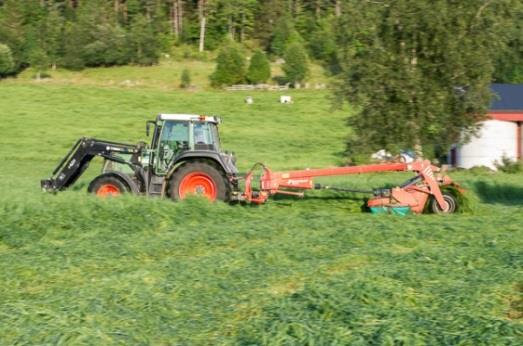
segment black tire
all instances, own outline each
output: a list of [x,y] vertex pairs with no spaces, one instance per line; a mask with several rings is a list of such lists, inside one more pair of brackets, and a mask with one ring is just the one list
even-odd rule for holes
[[130,189],[126,182],[116,176],[112,175],[105,175],[105,174],[97,177],[89,184],[88,188],[88,192],[101,196],[105,196],[110,194],[104,194],[103,191],[104,187],[112,187],[108,190],[116,192],[112,195],[117,195],[127,193],[131,190]]
[[[228,201],[230,200],[231,192],[231,186],[223,170],[216,165],[208,161],[192,161],[184,164],[176,170],[169,180],[168,190],[167,192],[169,197],[174,200],[182,200],[185,196],[180,196],[180,187],[185,178],[195,174],[200,174],[204,175],[214,183],[215,195],[215,200]],[[205,190],[201,193],[205,195]]]
[[435,198],[432,198],[430,204],[430,209],[433,213],[438,214],[451,214],[457,212],[458,208],[458,202],[455,196],[447,192],[443,192],[442,195],[444,200],[448,203],[449,207],[448,210],[444,211],[442,210],[437,201]]

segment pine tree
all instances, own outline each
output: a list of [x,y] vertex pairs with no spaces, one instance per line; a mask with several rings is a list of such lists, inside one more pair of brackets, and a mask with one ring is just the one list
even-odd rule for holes
[[269,61],[264,53],[260,50],[256,50],[254,54],[251,58],[250,64],[246,76],[247,80],[252,84],[257,84],[266,82],[271,76],[271,69]]
[[244,82],[245,78],[245,58],[241,49],[235,43],[230,43],[221,49],[217,59],[216,69],[210,77],[212,87],[218,87],[224,85],[231,85]]
[[160,55],[160,44],[158,37],[154,31],[150,21],[143,15],[139,14],[134,18],[129,31],[129,46],[131,53],[131,62],[142,65],[151,65],[158,62]]
[[297,83],[304,81],[307,77],[309,72],[307,54],[303,46],[299,43],[293,43],[288,46],[285,52],[284,58],[285,62],[282,68],[285,74],[285,77],[288,82],[294,85]]
[[[80,55],[84,65],[89,66],[106,66],[126,64],[130,62],[129,50],[126,38],[126,32],[118,23],[112,5],[102,0],[91,0],[87,2],[81,3],[77,10],[77,16],[78,20],[73,25],[73,29],[68,33],[73,35],[68,42],[80,49]],[[74,57],[76,52],[70,52]]]
[[55,68],[59,61],[62,53],[63,36],[63,32],[64,20],[57,8],[53,6],[49,11],[44,21],[45,25],[44,47],[49,58],[51,65]]
[[278,56],[283,56],[285,52],[287,46],[293,43],[299,42],[303,41],[299,34],[294,27],[291,19],[286,16],[282,16],[277,22],[275,26],[273,36],[271,42],[271,53],[272,53]]
[[0,78],[12,72],[15,66],[15,65],[10,48],[6,45],[2,44],[0,44]]
[[13,60],[15,65],[14,70],[19,70],[24,64],[24,58],[26,55],[25,49],[26,37],[26,30],[24,26],[25,19],[23,2],[16,0],[6,0],[0,8],[0,42],[7,45],[10,48]]

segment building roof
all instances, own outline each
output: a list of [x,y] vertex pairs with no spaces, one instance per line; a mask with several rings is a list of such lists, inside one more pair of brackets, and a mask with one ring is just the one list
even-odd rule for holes
[[490,109],[492,111],[519,111],[523,112],[523,84],[491,84],[491,90],[495,95],[492,101]]

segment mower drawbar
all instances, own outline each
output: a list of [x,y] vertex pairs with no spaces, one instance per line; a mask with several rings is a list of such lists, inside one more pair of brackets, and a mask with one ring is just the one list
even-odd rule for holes
[[[463,190],[446,175],[442,174],[440,168],[431,164],[429,160],[421,160],[410,163],[391,163],[317,169],[310,169],[282,172],[274,172],[259,162],[245,175],[245,190],[240,197],[242,201],[258,204],[265,203],[269,196],[277,194],[296,195],[303,195],[300,191],[310,189],[329,189],[341,191],[361,193],[372,193],[373,197],[368,200],[367,206],[373,214],[389,214],[406,215],[411,213],[420,214],[427,210],[437,213],[455,213],[458,208],[458,197],[445,190],[451,190],[463,194]],[[414,172],[415,176],[399,186],[391,188],[372,190],[347,189],[314,184],[313,179],[317,177],[336,176],[381,172],[405,172],[408,171]],[[262,170],[257,189],[253,189],[253,179],[255,172]]]

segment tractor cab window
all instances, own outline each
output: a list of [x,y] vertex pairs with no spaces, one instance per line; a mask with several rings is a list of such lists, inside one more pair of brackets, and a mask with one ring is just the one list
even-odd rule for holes
[[194,148],[197,150],[218,150],[217,145],[218,142],[217,137],[217,132],[216,125],[213,123],[198,122],[193,124],[194,142]]
[[165,171],[175,156],[181,151],[189,149],[189,124],[186,122],[170,121],[166,121],[163,126],[160,137],[158,151],[158,161],[160,170]]

